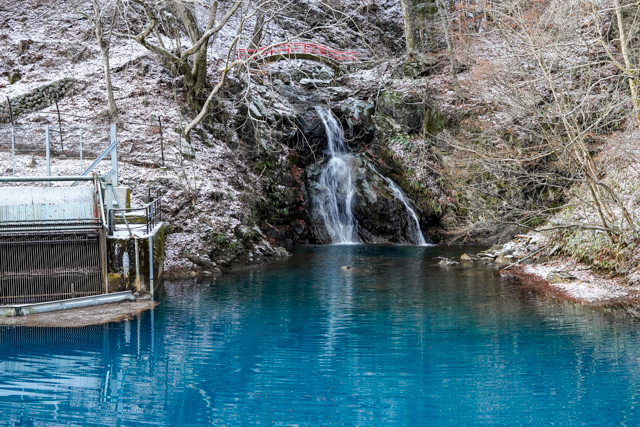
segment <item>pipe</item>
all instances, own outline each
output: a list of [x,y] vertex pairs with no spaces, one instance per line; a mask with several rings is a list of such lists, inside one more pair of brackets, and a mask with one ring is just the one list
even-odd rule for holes
[[111,123],[111,146],[113,147],[111,151],[111,158],[112,170],[113,174],[112,175],[112,185],[117,187],[119,183],[118,180],[118,167],[117,148],[117,144],[116,125]]
[[148,240],[149,248],[149,279],[150,293],[151,299],[153,302],[154,298],[154,273],[153,268],[154,264],[153,253],[153,237],[149,236]]
[[52,181],[90,181],[94,179],[92,176],[60,176],[56,177],[50,176],[45,177],[0,177],[0,182],[29,182]]
[[115,141],[100,154],[96,159],[81,175],[81,176],[85,176],[89,174],[94,167],[108,154],[110,153],[117,143],[117,141]]
[[[51,167],[50,146],[50,132],[49,125],[46,125],[45,129],[46,149],[46,160],[47,176],[51,178]],[[50,187],[50,182],[49,185]]]
[[69,299],[41,303],[17,305],[9,307],[2,307],[5,309],[14,309],[17,315],[23,315],[36,314],[69,309],[87,307],[111,303],[121,302],[126,300],[135,301],[135,296],[129,291],[115,293]]
[[12,317],[16,316],[16,309],[13,307],[0,307],[0,317]]
[[137,292],[140,292],[141,288],[140,277],[139,246],[138,238],[136,237],[134,238],[135,248],[135,259],[136,281],[136,288]]
[[12,175],[15,176],[15,141],[14,128],[12,123],[11,130],[11,146],[12,166]]

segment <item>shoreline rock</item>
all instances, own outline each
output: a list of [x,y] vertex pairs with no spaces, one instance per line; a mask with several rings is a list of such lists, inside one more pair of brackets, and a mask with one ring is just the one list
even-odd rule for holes
[[[503,279],[514,282],[519,286],[540,296],[571,302],[596,309],[610,311],[614,314],[622,314],[640,320],[640,292],[636,289],[627,288],[626,291],[623,287],[615,288],[600,285],[596,282],[564,282],[574,284],[567,286],[561,287],[551,283],[541,275],[525,267],[520,266],[509,270],[501,270],[500,274]],[[589,286],[591,289],[589,294],[577,293],[575,287]]]

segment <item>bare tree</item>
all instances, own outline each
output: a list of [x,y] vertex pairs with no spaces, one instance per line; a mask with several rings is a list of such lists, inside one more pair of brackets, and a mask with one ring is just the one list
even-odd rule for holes
[[[198,113],[184,128],[183,133],[185,137],[200,123],[207,117],[221,90],[224,86],[229,73],[234,70],[245,70],[250,74],[254,60],[270,47],[307,36],[325,28],[330,28],[340,21],[346,22],[349,18],[348,13],[342,12],[329,2],[320,2],[319,7],[327,9],[323,16],[328,20],[325,24],[293,34],[289,34],[285,39],[271,41],[269,45],[260,47],[253,55],[236,57],[237,46],[257,47],[263,37],[263,30],[270,22],[287,13],[292,13],[287,8],[292,7],[292,0],[235,0],[227,4],[227,9],[223,8],[223,3],[217,0],[197,2],[186,0],[167,0],[155,2],[140,0],[120,0],[127,3],[129,13],[136,16],[127,32],[117,33],[121,36],[130,38],[161,57],[183,78],[183,84],[188,104]],[[223,58],[213,80],[207,65],[207,54],[210,43],[223,29],[228,41],[222,52],[218,52]],[[206,25],[198,21],[198,17],[203,15],[202,10],[206,10],[207,20]],[[185,33],[189,40],[189,46],[183,46],[183,37]],[[249,23],[253,23],[253,32],[246,28]]]
[[[113,93],[113,87],[111,77],[109,54],[112,33],[118,17],[118,6],[116,3],[106,2],[101,5],[98,0],[92,0],[93,14],[91,15],[95,37],[101,53],[102,58],[103,70],[105,78],[106,93],[108,104],[109,113],[112,117],[116,117],[118,112]],[[106,15],[111,14],[110,24],[108,29],[105,34],[103,21],[106,21]]]
[[637,37],[640,31],[639,24],[640,2],[636,1],[613,0],[613,11],[615,14],[618,33],[617,43],[620,49],[620,54],[610,45],[608,36],[602,28],[600,24],[601,16],[606,16],[611,10],[608,5],[602,6],[601,4],[593,2],[590,3],[593,13],[593,17],[597,28],[600,42],[613,64],[627,77],[636,125],[640,128],[640,103],[638,67],[637,55],[638,55],[637,47],[635,53],[633,50],[634,45],[637,44]]
[[[637,64],[633,63],[631,57],[629,50],[629,37],[623,16],[622,6],[619,0],[613,0],[617,21],[620,40],[619,40],[625,67],[624,71],[625,71],[628,77],[632,103],[634,108],[634,114],[638,125],[640,128],[640,101],[638,97],[638,85]],[[634,2],[634,3],[626,6],[632,6],[637,10],[639,6],[639,2]],[[631,31],[637,31],[636,25],[631,26]]]
[[454,51],[451,27],[452,23],[452,20],[450,12],[450,5],[448,0],[436,0],[437,5],[446,46],[447,55],[448,55],[450,63],[450,73],[454,81],[457,80],[456,63],[453,50]]
[[501,128],[495,128],[479,122],[477,133],[443,138],[460,154],[455,160],[466,166],[459,171],[461,182],[468,182],[469,204],[465,209],[481,222],[491,215],[494,222],[511,223],[517,226],[537,226],[557,212],[570,187],[582,186],[588,195],[581,208],[589,207],[595,218],[585,214],[583,222],[560,224],[568,228],[576,227],[604,232],[611,242],[618,242],[635,229],[635,222],[613,187],[604,181],[604,172],[592,156],[595,144],[602,141],[620,119],[621,107],[626,101],[622,91],[623,79],[611,71],[611,67],[602,58],[602,50],[592,27],[584,26],[585,10],[572,1],[533,2],[522,0],[504,0],[490,5],[486,12],[492,26],[491,36],[487,38],[487,51],[495,52],[496,57],[489,61],[476,57],[473,76],[461,82],[469,97],[489,108],[492,114],[501,116]]
[[[181,0],[171,0],[152,3],[141,0],[129,0],[132,12],[137,14],[140,19],[146,21],[138,33],[132,34],[119,34],[122,36],[131,37],[147,49],[161,56],[164,60],[173,65],[175,69],[183,78],[187,101],[191,107],[199,111],[203,108],[206,96],[207,62],[207,52],[210,41],[227,25],[229,21],[241,8],[246,2],[242,0],[235,0],[223,16],[217,21],[218,5],[218,0],[214,0],[207,6],[208,12],[208,18],[203,32],[194,9],[196,5],[192,2]],[[191,45],[183,48],[181,41],[181,27],[190,39]],[[174,49],[167,48],[164,43],[163,36],[174,40]]]

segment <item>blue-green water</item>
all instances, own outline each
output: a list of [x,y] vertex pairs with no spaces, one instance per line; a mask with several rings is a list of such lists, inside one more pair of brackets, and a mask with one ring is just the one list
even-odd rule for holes
[[[640,340],[636,323],[605,315],[588,308],[532,296],[515,285],[503,282],[487,267],[438,268],[434,257],[460,255],[459,249],[437,248],[354,246],[302,247],[286,262],[208,282],[166,283],[160,306],[131,321],[80,329],[0,328],[0,425],[142,425],[184,426],[197,425],[360,425],[640,425]],[[345,264],[361,268],[345,273],[339,268]]]

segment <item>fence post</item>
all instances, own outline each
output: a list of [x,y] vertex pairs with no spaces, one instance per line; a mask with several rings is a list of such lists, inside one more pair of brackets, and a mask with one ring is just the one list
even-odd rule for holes
[[161,118],[159,116],[158,118],[159,124],[160,136],[161,154],[162,164],[163,168],[165,166],[164,147],[163,138],[163,134]]
[[9,109],[10,116],[10,120],[13,126],[14,122],[12,107],[11,101],[7,95],[7,101]]
[[15,176],[15,144],[14,127],[12,123],[11,128],[11,146],[12,166],[12,175]]
[[81,167],[80,172],[81,174],[84,170],[83,159],[83,140],[82,127],[79,128],[80,136],[79,134],[80,144],[80,159]]
[[63,140],[62,132],[61,117],[57,101],[55,101],[55,104],[57,112],[59,128],[60,137],[61,147],[61,151],[64,151],[64,147]]
[[[51,168],[50,147],[50,130],[49,125],[45,125],[46,146],[46,154],[47,172],[47,176],[51,176]],[[51,181],[47,182],[47,186],[51,186]]]
[[[101,228],[98,233],[99,233],[100,248],[101,256],[102,272],[104,283],[104,293],[107,294],[109,293],[108,263],[107,245],[106,230]],[[98,191],[102,191],[100,188]]]
[[[112,172],[113,170],[112,177],[112,186],[118,186],[118,168],[117,147],[117,143],[113,148],[111,152],[111,158]],[[111,144],[117,141],[116,130],[116,125],[112,123],[110,127],[111,129]]]

